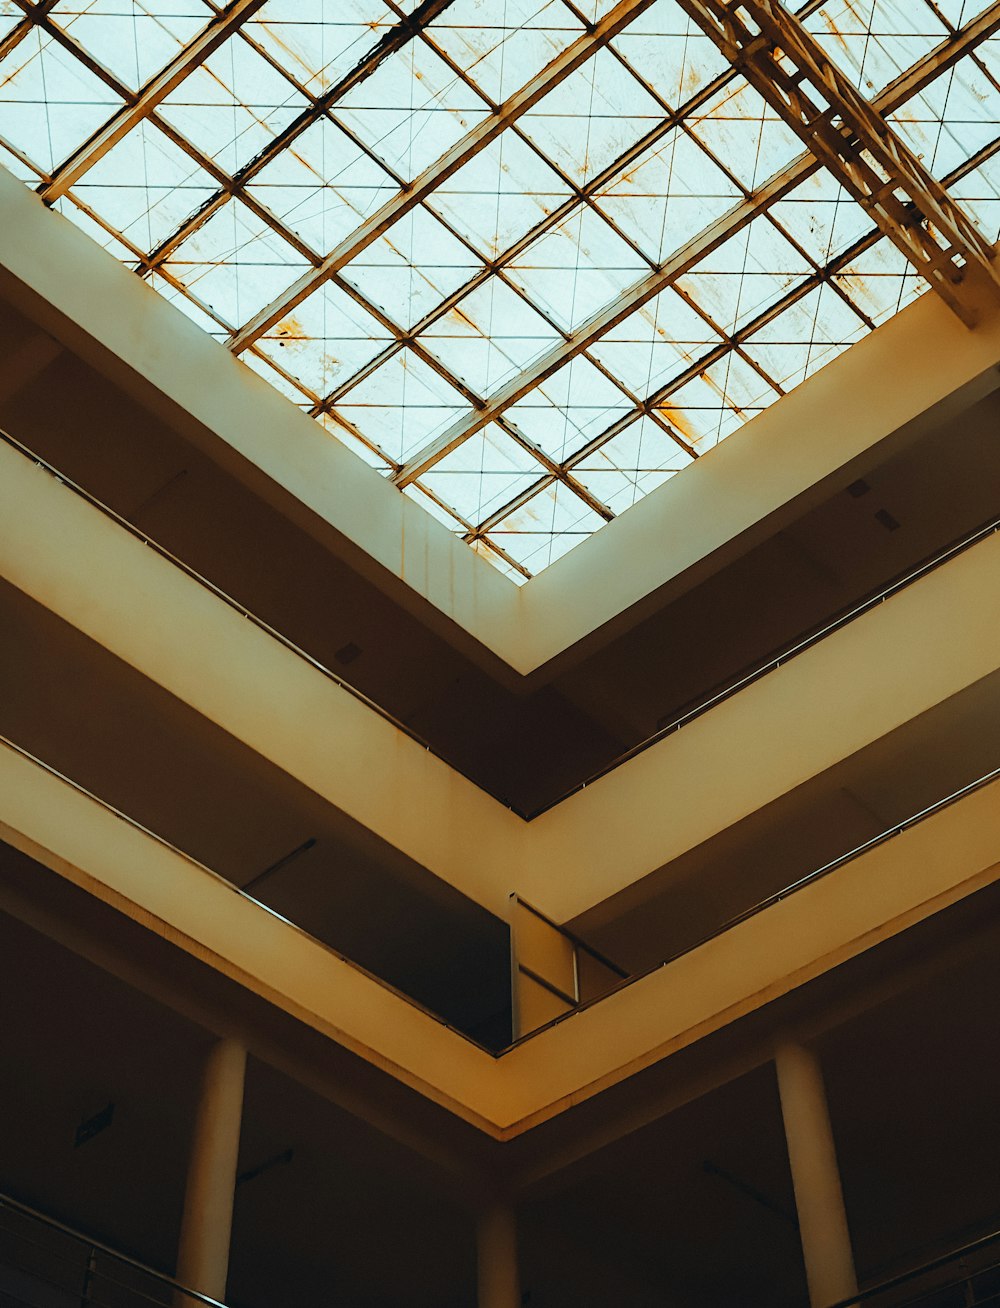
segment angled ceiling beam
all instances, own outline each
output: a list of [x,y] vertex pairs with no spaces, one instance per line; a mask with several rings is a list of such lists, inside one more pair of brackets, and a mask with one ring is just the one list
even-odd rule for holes
[[677,0],[681,8],[712,39],[726,58],[741,70],[754,88],[863,208],[881,230],[967,325],[974,326],[974,312],[961,287],[968,267],[979,267],[1000,288],[1000,277],[992,246],[903,140],[894,133],[881,114],[825,52],[814,36],[777,0]]
[[126,135],[154,110],[158,105],[264,4],[266,0],[235,0],[232,4],[215,15],[203,30],[190,42],[128,102],[105,124],[100,128],[56,171],[51,182],[38,189],[43,201],[50,204],[62,196],[91,168],[96,164]]
[[[401,488],[409,485],[445,456],[499,416],[600,337],[692,269],[743,228],[819,170],[821,165],[813,153],[805,152],[767,182],[757,192],[741,200],[658,268],[624,290],[621,296],[582,325],[571,337],[557,345],[491,397],[479,411],[457,422],[416,453],[391,480]],[[977,18],[878,93],[871,105],[879,114],[890,114],[931,84],[941,73],[1000,30],[1000,0],[996,1]]]
[[356,231],[334,248],[318,268],[311,269],[232,336],[228,344],[235,353],[242,351],[284,318],[319,287],[374,242],[398,219],[415,207],[592,56],[652,4],[654,0],[621,0],[597,25],[581,35],[494,112],[486,116],[408,186],[371,215]]

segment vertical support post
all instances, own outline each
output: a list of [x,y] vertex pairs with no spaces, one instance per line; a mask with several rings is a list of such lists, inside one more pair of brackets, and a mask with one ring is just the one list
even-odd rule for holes
[[242,1114],[246,1059],[246,1049],[234,1039],[222,1038],[213,1046],[206,1061],[197,1110],[187,1179],[176,1278],[183,1285],[222,1302],[225,1296]]
[[781,1106],[799,1223],[801,1241],[812,1308],[825,1308],[858,1292],[852,1250],[821,1066],[815,1052],[787,1038],[776,1047],[775,1059]]
[[520,1308],[522,1303],[517,1248],[516,1214],[513,1205],[499,1201],[491,1204],[480,1213],[477,1234],[478,1288],[478,1308]]

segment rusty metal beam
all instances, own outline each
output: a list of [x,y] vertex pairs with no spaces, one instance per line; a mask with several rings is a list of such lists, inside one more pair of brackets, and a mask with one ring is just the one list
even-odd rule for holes
[[102,127],[89,138],[53,175],[53,180],[38,191],[44,201],[50,204],[63,195],[126,135],[144,119],[192,72],[264,4],[266,0],[235,0],[225,9],[220,11],[195,38],[191,41]]
[[[821,164],[809,151],[801,155],[751,196],[741,200],[656,270],[625,289],[622,295],[496,394],[477,413],[451,427],[415,454],[392,479],[400,488],[410,484],[452,450],[498,416],[604,334],[695,267],[720,246],[820,169]],[[892,113],[934,81],[937,76],[1000,29],[1000,0],[996,0],[987,10],[954,37],[949,38],[885,88],[871,102],[875,110],[882,114]]]
[[972,221],[873,106],[829,57],[814,36],[777,0],[677,0],[681,8],[700,27],[861,206],[881,230],[967,325],[974,325],[973,309],[960,288],[968,267],[978,267],[1000,288],[1000,276],[992,248]]
[[581,35],[493,113],[488,115],[423,172],[404,190],[387,202],[329,254],[319,268],[309,271],[261,311],[233,336],[228,345],[235,353],[244,349],[286,316],[325,281],[378,239],[394,222],[421,202],[587,60],[652,4],[654,0],[619,0],[618,4],[591,30]]

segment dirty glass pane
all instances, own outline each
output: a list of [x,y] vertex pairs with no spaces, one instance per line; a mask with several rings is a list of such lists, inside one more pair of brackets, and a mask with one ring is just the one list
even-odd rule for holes
[[522,129],[566,175],[572,183],[577,185],[603,170],[662,118],[662,109],[634,75],[606,49],[601,51],[571,74],[521,119]]
[[386,164],[406,180],[414,178],[488,114],[488,105],[476,92],[462,82],[441,57],[422,41],[410,41],[404,48],[388,56],[371,75],[350,90],[338,102],[337,117],[361,138]]
[[45,172],[52,172],[119,108],[123,100],[50,35],[36,26],[0,62],[0,137]]
[[477,526],[543,477],[544,469],[535,458],[495,424],[490,424],[443,458],[421,480],[438,498],[454,508],[467,522]]
[[488,534],[506,553],[533,573],[537,573],[598,530],[606,520],[595,512],[574,492],[562,482],[556,481],[548,484],[523,505],[498,523]]
[[618,297],[625,288],[649,269],[649,264],[638,255],[593,208],[584,205],[534,241],[507,266],[510,279],[561,328],[572,332],[586,319]]
[[326,254],[399,191],[397,184],[383,167],[328,118],[321,117],[256,173],[247,190],[318,253]]
[[505,101],[570,44],[584,27],[561,0],[454,0],[441,16],[430,24],[427,31],[430,41],[473,79],[484,96],[496,105]]
[[398,21],[393,11],[379,0],[269,0],[246,24],[247,35],[310,94],[316,96],[327,93],[348,75]]
[[430,313],[444,298],[464,285],[483,269],[482,262],[423,206],[416,206],[390,227],[387,232],[344,268],[344,276],[402,327],[410,327]]
[[307,102],[294,87],[241,37],[235,34],[209,56],[161,103],[159,111],[166,121],[181,132],[224,170],[231,174],[269,145],[277,134],[305,109]]
[[52,20],[130,89],[136,90],[184,50],[184,46],[212,19],[211,11],[199,0],[61,0],[52,14]]
[[692,456],[675,441],[661,424],[650,416],[642,416],[608,441],[573,465],[572,474],[604,504],[616,514],[621,513],[692,462]]
[[446,220],[488,257],[496,258],[560,207],[573,194],[556,173],[534,149],[512,130],[503,133],[439,186],[428,201],[428,206]]
[[356,373],[385,349],[394,337],[341,287],[327,281],[257,342],[260,350],[307,386],[316,395],[325,396]]
[[241,325],[278,294],[292,284],[307,265],[295,249],[239,199],[229,201],[175,250],[165,265],[179,281],[192,290],[229,322]]
[[462,416],[471,412],[461,395],[409,348],[395,354],[351,389],[338,403],[338,411],[394,461],[401,464],[427,442],[437,436]]
[[923,0],[830,0],[805,20],[805,26],[817,37],[829,56],[867,97],[874,96],[896,77],[926,55],[948,35],[948,29]]
[[529,438],[558,463],[564,462],[617,419],[630,412],[633,406],[621,389],[584,356],[577,356],[510,409],[508,415]]
[[421,338],[450,371],[465,382],[482,398],[492,394],[560,339],[554,328],[510,287],[493,275],[482,285],[467,295],[441,319],[423,333]]

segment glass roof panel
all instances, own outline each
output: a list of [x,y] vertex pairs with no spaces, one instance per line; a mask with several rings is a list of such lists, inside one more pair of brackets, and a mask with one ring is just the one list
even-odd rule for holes
[[584,445],[602,432],[618,418],[628,413],[632,406],[622,390],[584,356],[577,356],[510,409],[508,415],[525,435],[556,462],[563,463]]
[[216,187],[213,179],[154,124],[144,121],[120,141],[87,172],[74,191],[78,197],[144,253],[150,252],[177,229],[185,218],[215,194]]
[[691,131],[708,149],[719,166],[727,168],[738,183],[749,192],[759,186],[801,153],[800,139],[782,122],[759,94],[741,77],[736,77],[705,101],[690,115]]
[[560,223],[535,240],[507,266],[509,278],[561,328],[572,332],[587,318],[619,296],[624,288],[650,267],[592,207],[582,205]]
[[930,86],[924,94],[913,97],[900,111],[887,117],[890,124],[914,151],[933,175],[941,179],[993,141],[1000,130],[1000,88],[975,57],[967,56]]
[[402,327],[410,327],[423,318],[449,295],[470,281],[475,274],[483,270],[483,263],[423,206],[416,206],[390,227],[387,232],[344,268],[343,275]]
[[52,22],[66,31],[98,61],[131,89],[137,89],[175,57],[208,22],[211,14],[204,4],[193,0],[145,0],[141,3],[127,3],[123,0],[61,0],[52,13]]
[[[248,18],[217,0],[62,0],[43,9],[0,0],[0,162],[45,193],[47,201],[108,250],[374,468],[400,476],[406,493],[506,575],[522,582],[714,445],[921,293],[926,285],[833,177],[803,156],[798,139],[671,0],[653,0],[610,40],[592,29],[615,0],[451,0],[430,20],[410,20],[417,0],[267,0]],[[983,41],[959,30],[987,8],[981,0],[811,0],[804,21],[866,95],[877,93],[905,69],[917,90],[891,123],[993,240],[1000,234],[1000,35]],[[112,145],[98,133],[139,92],[139,113]],[[215,16],[228,35],[207,57],[189,44]],[[550,89],[523,114],[515,93],[544,68]],[[173,60],[179,75],[162,104],[150,93],[149,78]],[[556,75],[551,61],[575,41],[581,57],[571,72]],[[76,151],[74,185],[60,185],[58,168]],[[941,60],[936,49],[950,40],[959,56]]]
[[672,438],[666,429],[652,416],[643,416],[572,466],[573,475],[616,515],[621,513],[692,462],[692,456]]
[[460,394],[431,367],[410,349],[402,349],[348,391],[338,402],[337,410],[395,463],[401,464],[426,442],[437,436],[459,418],[470,414],[471,410]]
[[534,574],[546,567],[603,526],[605,520],[563,482],[553,481],[542,488],[528,501],[499,522],[490,532],[490,537],[511,557]]
[[258,342],[258,346],[267,357],[277,362],[318,396],[326,396],[338,385],[351,377],[385,349],[393,337],[376,319],[337,285],[328,280]]
[[0,61],[0,136],[47,174],[60,164],[122,105],[122,99],[51,35],[36,26]]
[[294,281],[308,264],[294,248],[239,199],[232,199],[218,210],[174,251],[164,265],[180,282],[192,289],[227,321],[235,325],[244,322]]
[[476,526],[544,477],[544,469],[536,459],[495,424],[490,424],[443,458],[421,480],[438,498],[451,507],[468,523]]
[[337,117],[363,140],[388,166],[409,182],[488,114],[488,103],[454,73],[448,64],[424,42],[412,39],[401,49],[387,56],[371,75],[352,88],[338,101]]
[[614,48],[622,54],[636,73],[674,110],[684,105],[708,84],[728,71],[728,65],[710,37],[706,35],[670,0],[658,0],[640,15],[611,42]]
[[572,73],[521,119],[522,129],[563,172],[577,186],[609,165],[662,118],[663,112],[658,103],[626,66],[606,49],[602,49]]
[[339,83],[377,44],[397,20],[392,10],[379,0],[271,0],[245,24],[248,36],[312,96],[324,94]]
[[231,174],[271,143],[274,137],[306,108],[308,101],[239,34],[230,37],[172,91],[159,107],[159,113],[225,171]]
[[399,191],[396,183],[387,171],[327,117],[321,117],[256,173],[246,189],[318,253],[325,254],[358,227],[363,220]]
[[560,338],[554,328],[510,287],[497,276],[491,277],[459,301],[446,315],[423,332],[421,338],[453,374],[465,382],[482,398],[491,395]]
[[428,26],[427,33],[431,42],[474,80],[484,96],[496,105],[505,101],[545,66],[583,30],[582,24],[561,0],[452,0],[442,15]]
[[596,206],[655,263],[663,262],[732,207],[741,194],[740,188],[711,157],[690,132],[678,127],[656,142],[596,191]]
[[698,267],[678,280],[677,284],[724,334],[729,334],[775,302],[810,270],[807,261],[765,216],[757,219],[702,260]]
[[428,201],[429,206],[448,221],[489,258],[496,258],[563,204],[573,194],[551,166],[515,132],[509,130],[487,146],[455,173],[438,186]]
[[947,28],[924,0],[829,0],[803,23],[817,38],[829,55],[867,97],[871,97],[928,53],[947,36]]

